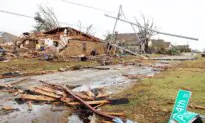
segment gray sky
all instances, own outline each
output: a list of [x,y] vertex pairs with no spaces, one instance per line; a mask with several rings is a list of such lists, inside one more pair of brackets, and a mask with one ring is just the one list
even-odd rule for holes
[[[124,13],[125,13],[127,19],[134,22],[134,17],[140,19],[140,12],[144,13],[145,16],[149,18],[154,20],[160,31],[193,37],[199,38],[199,41],[193,41],[185,39],[169,37],[169,36],[158,35],[154,38],[162,38],[175,44],[189,44],[192,48],[202,50],[205,46],[204,39],[205,41],[205,35],[203,34],[205,31],[205,15],[202,14],[205,10],[205,0],[105,0],[101,1],[97,0],[68,0],[71,1],[108,10],[110,15],[116,16],[120,4],[122,4]],[[38,9],[37,5],[42,4],[40,5],[48,6],[53,8],[59,21],[71,24],[78,25],[80,20],[83,26],[87,26],[93,23],[95,35],[102,38],[103,35],[108,31],[112,31],[114,24],[114,20],[110,18],[104,16],[105,12],[99,11],[78,6],[63,2],[62,0],[0,0],[0,9],[23,14],[33,16]],[[0,31],[4,31],[19,35],[23,32],[32,30],[33,25],[35,25],[35,21],[32,19],[26,18],[0,13]],[[117,30],[120,34],[120,32],[133,32],[131,26],[125,23],[119,22],[117,26]],[[80,28],[74,26],[76,29]]]

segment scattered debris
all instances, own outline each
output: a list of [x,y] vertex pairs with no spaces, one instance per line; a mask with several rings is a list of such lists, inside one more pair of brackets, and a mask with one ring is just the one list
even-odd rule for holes
[[7,111],[11,111],[20,110],[17,108],[15,108],[11,106],[3,106],[2,110]]
[[137,74],[136,75],[130,74],[132,75],[123,74],[123,76],[128,77],[130,79],[137,79],[148,78],[152,78],[152,76],[149,76]]
[[[67,110],[64,108],[60,108],[55,106],[58,105],[65,105],[75,107],[78,109],[81,107],[87,107],[88,111],[110,119],[111,120],[117,117],[125,117],[125,113],[107,112],[103,112],[96,110],[101,106],[107,104],[115,105],[122,104],[126,104],[130,101],[126,98],[118,99],[110,99],[106,98],[110,95],[103,93],[102,89],[97,89],[80,92],[74,92],[69,89],[74,87],[70,86],[63,86],[55,84],[51,84],[43,81],[39,81],[44,85],[32,87],[29,88],[19,89],[15,87],[16,84],[24,81],[28,79],[24,79],[19,81],[13,82],[8,83],[10,84],[1,84],[0,87],[6,91],[4,92],[13,92],[15,97],[15,101],[19,104],[27,103],[28,109],[30,112],[33,108],[32,107],[32,103],[39,104],[39,103],[43,103],[52,104],[52,111],[58,111]],[[4,106],[3,110],[14,110],[14,107]]]

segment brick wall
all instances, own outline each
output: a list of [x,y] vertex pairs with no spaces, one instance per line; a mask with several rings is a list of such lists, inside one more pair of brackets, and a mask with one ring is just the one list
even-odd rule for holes
[[68,47],[61,52],[60,54],[67,56],[77,56],[82,54],[89,55],[90,55],[91,51],[94,49],[96,49],[99,54],[104,54],[105,52],[106,45],[104,43],[98,42],[85,41],[81,41],[73,40],[74,41],[69,41]]

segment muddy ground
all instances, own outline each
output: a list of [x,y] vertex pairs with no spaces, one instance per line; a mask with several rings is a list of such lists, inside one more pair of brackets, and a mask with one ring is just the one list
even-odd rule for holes
[[[73,71],[59,72],[51,74],[48,74],[28,77],[8,78],[0,80],[0,83],[7,83],[16,81],[21,80],[27,78],[24,82],[17,84],[18,87],[26,88],[34,86],[40,85],[42,84],[38,81],[41,80],[51,83],[63,84],[75,86],[73,85],[79,85],[79,87],[73,89],[73,91],[84,91],[87,89],[91,89],[100,87],[104,88],[107,92],[111,94],[115,94],[137,83],[137,80],[128,79],[127,77],[123,76],[124,74],[131,75],[137,74],[149,76],[153,76],[161,71],[159,71],[150,66],[132,65],[112,65],[110,66],[99,66],[100,68],[104,67],[110,70],[87,69],[77,70]],[[53,111],[51,105],[44,104],[38,105],[33,104],[33,110],[29,111],[27,104],[17,104],[14,100],[15,96],[12,96],[6,92],[1,92],[0,95],[1,100],[0,103],[0,110],[4,106],[11,106],[17,108],[18,110],[10,112],[6,112],[2,110],[0,112],[0,122],[5,123],[12,123],[16,122],[25,123],[62,123],[66,122],[71,123],[78,123],[84,122],[83,117],[79,118],[79,112],[73,112],[73,110],[68,107],[66,109],[64,106],[56,108],[61,108],[60,111]],[[173,61],[159,61],[156,63],[152,66],[171,66],[177,63]]]

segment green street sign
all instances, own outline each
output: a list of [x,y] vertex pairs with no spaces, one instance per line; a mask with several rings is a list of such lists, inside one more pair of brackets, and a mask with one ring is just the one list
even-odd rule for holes
[[183,90],[179,90],[177,95],[174,107],[170,118],[169,123],[171,123],[172,119],[173,121],[175,116],[176,115],[180,113],[185,113],[187,111],[187,107],[191,96],[191,92],[189,91]]
[[177,114],[173,114],[173,119],[179,123],[192,123],[193,119],[194,121],[195,119],[198,115],[198,114],[191,112],[186,111],[184,112],[180,112]]

